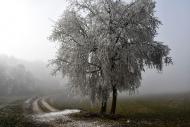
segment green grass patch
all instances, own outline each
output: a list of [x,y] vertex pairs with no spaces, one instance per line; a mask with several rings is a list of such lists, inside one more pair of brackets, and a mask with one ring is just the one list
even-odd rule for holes
[[[190,127],[190,99],[186,96],[178,96],[171,95],[167,96],[163,96],[141,97],[136,97],[130,98],[122,97],[118,98],[117,105],[117,109],[116,113],[124,117],[119,118],[117,121],[121,124],[129,124],[129,127],[136,126],[143,127],[147,126],[148,127]],[[108,122],[113,122],[112,118],[114,117],[106,116],[100,117],[99,115],[95,115],[92,113],[98,113],[100,108],[100,103],[96,103],[93,107],[91,104],[89,100],[87,99],[81,99],[77,98],[75,99],[67,98],[55,97],[53,98],[48,100],[51,105],[59,109],[81,109],[87,112],[81,113],[76,115],[76,117],[83,118],[90,118],[91,115],[95,118],[102,120],[110,121]],[[107,112],[108,111],[109,112],[110,111],[111,99],[109,99]],[[129,120],[131,120],[130,124],[125,122]]]
[[26,122],[24,115],[23,116],[22,101],[16,101],[12,103],[11,103],[4,107],[0,110],[0,127],[25,127],[26,125],[25,121]]
[[18,99],[20,100],[15,100],[12,102],[6,104],[6,106],[2,107],[0,110],[0,127],[49,127],[46,125],[36,123],[33,121],[32,120],[28,115],[26,118],[26,112],[24,112],[23,104],[24,104],[25,99]]

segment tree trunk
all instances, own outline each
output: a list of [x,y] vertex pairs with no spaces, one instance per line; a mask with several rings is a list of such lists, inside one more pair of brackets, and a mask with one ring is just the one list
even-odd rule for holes
[[113,94],[111,95],[113,96],[112,99],[112,103],[111,112],[109,113],[114,114],[115,114],[116,109],[117,97],[117,90],[116,86],[113,86],[112,89]]
[[100,114],[101,113],[102,114],[106,113],[107,105],[107,101],[102,101],[101,108]]

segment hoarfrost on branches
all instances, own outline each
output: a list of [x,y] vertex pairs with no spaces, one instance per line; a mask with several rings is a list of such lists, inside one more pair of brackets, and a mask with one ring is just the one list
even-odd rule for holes
[[157,29],[161,22],[154,15],[155,2],[152,0],[136,0],[130,3],[120,0],[71,0],[69,8],[65,12],[63,16],[58,20],[50,37],[50,39],[57,42],[60,46],[58,50],[56,59],[52,60],[52,64],[56,65],[55,71],[61,71],[65,75],[69,76],[72,83],[73,88],[80,90],[83,94],[92,96],[91,97],[92,102],[97,98],[103,101],[107,101],[109,95],[113,90],[113,88],[120,91],[127,91],[125,90],[133,91],[140,86],[141,78],[141,72],[145,71],[144,67],[154,68],[161,71],[164,63],[167,64],[172,63],[172,59],[168,55],[170,50],[167,45],[165,45],[161,42],[153,40],[157,34]]

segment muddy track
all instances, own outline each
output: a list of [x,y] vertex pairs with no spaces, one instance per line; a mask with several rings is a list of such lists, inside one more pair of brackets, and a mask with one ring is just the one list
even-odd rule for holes
[[43,113],[43,112],[39,105],[39,102],[37,101],[41,100],[39,98],[33,101],[35,102],[32,103],[32,107],[33,113],[37,114],[42,113]]
[[53,107],[49,104],[46,102],[46,98],[38,98],[34,99],[34,101],[32,103],[32,110],[34,114],[40,114],[48,112],[58,112],[59,110]]
[[43,98],[40,100],[42,105],[50,112],[58,112],[59,110],[53,107],[49,104],[46,102],[46,98]]
[[61,111],[57,109],[52,106],[46,101],[49,98],[41,97],[36,97],[30,102],[31,104],[33,114],[32,117],[33,121],[39,123],[43,123],[48,124],[52,127],[109,127],[104,125],[100,125],[99,126],[98,121],[92,121],[76,120],[72,119],[69,115],[69,114],[76,113],[80,112],[80,110],[71,110],[69,109]]

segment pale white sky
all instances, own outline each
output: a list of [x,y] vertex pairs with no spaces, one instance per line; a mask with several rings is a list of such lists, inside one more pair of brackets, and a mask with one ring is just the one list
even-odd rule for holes
[[[47,60],[52,59],[55,54],[55,45],[46,38],[51,34],[52,26],[55,24],[48,18],[55,20],[62,14],[65,8],[66,4],[65,0],[0,0],[0,54],[4,54],[18,58],[23,59],[30,61],[34,61],[34,60],[47,62]],[[186,88],[190,86],[190,52],[189,48],[190,46],[189,42],[190,38],[189,32],[190,28],[190,0],[157,0],[156,10],[156,14],[163,24],[159,30],[159,34],[157,39],[161,41],[166,42],[172,50],[171,55],[174,61],[174,65],[166,68],[162,74],[154,73],[147,71],[143,76],[143,87],[140,88],[140,91],[168,91],[175,91],[179,89],[186,90]]]
[[51,42],[46,39],[49,35],[51,31],[53,24],[54,24],[49,18],[55,20],[62,14],[66,4],[64,0],[0,0],[0,54],[5,54],[9,55],[14,56],[17,58],[19,58],[31,61],[37,60],[41,60],[46,62],[47,60],[52,58],[55,54],[55,45]]
[[[41,60],[46,61],[54,56],[55,52],[55,45],[47,39],[51,31],[54,24],[50,19],[56,20],[63,12],[65,8],[66,4],[66,0],[0,0],[0,54],[5,54],[15,56],[15,57],[32,61],[35,60]],[[183,53],[188,53],[182,49],[187,49],[186,43],[187,44],[189,25],[190,16],[188,16],[190,11],[189,4],[190,6],[190,0],[184,0],[181,1],[177,0],[163,0],[156,0],[157,2],[156,13],[163,23],[164,24],[159,30],[159,34],[158,36],[159,40],[163,41],[170,45],[170,46],[174,51],[180,48]],[[171,52],[175,55],[179,55],[179,53]],[[183,41],[184,45],[181,45],[181,41]],[[173,42],[179,40],[180,42]]]

